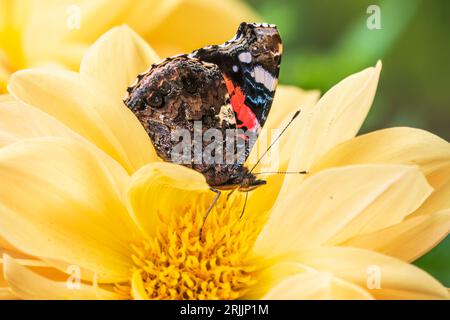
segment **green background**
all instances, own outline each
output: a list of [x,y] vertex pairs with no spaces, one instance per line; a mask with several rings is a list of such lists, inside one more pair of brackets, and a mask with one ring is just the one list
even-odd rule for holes
[[[346,0],[291,1],[285,0],[247,0],[251,7],[261,14],[267,22],[277,24],[283,38],[284,52],[280,76],[281,83],[294,85],[309,89],[320,89],[322,93],[348,75],[375,64],[378,59],[383,60],[383,71],[374,105],[361,131],[366,132],[393,126],[411,126],[425,129],[450,141],[450,0],[394,0],[376,1]],[[450,288],[450,237],[415,263],[436,277]],[[381,30],[371,30],[367,28],[366,22],[370,15],[366,12],[369,5],[379,5],[381,12]]]

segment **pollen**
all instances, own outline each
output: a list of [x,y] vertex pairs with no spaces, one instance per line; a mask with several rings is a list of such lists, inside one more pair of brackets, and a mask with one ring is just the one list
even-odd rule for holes
[[137,242],[132,245],[132,258],[136,269],[140,273],[147,296],[151,299],[234,299],[242,297],[246,290],[254,284],[258,267],[256,260],[251,254],[253,244],[263,224],[263,217],[245,215],[240,219],[244,203],[242,195],[232,194],[228,199],[223,195],[209,215],[204,227],[203,236],[200,240],[200,231],[207,206],[202,204],[195,208],[189,208],[168,216],[159,215],[160,227],[154,239]]

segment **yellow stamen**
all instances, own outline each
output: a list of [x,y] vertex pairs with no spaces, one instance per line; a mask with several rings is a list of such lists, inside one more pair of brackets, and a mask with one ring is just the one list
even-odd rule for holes
[[257,263],[251,256],[251,249],[257,235],[265,219],[261,216],[252,217],[247,214],[241,219],[239,219],[243,204],[241,195],[233,196],[227,200],[226,196],[222,196],[211,213],[205,225],[203,239],[198,238],[203,216],[206,211],[207,205],[200,205],[196,208],[188,208],[180,212],[164,217],[160,215],[160,228],[156,237],[149,240],[143,240],[132,245],[132,258],[136,269],[140,272],[146,293],[150,299],[236,299],[242,296],[248,287],[255,283]]

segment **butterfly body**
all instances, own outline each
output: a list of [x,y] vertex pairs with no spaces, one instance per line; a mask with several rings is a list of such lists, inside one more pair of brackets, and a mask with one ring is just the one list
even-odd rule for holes
[[[265,122],[271,106],[276,87],[281,56],[281,40],[275,26],[242,23],[239,28],[235,38],[221,45],[202,48],[189,54],[174,56],[154,65],[146,72],[138,76],[137,82],[128,89],[128,95],[124,101],[127,106],[137,117],[150,137],[159,156],[165,161],[174,162],[173,151],[180,142],[172,136],[174,132],[183,131],[191,138],[190,161],[181,163],[203,174],[210,186],[219,189],[227,189],[238,188],[242,190],[250,190],[266,182],[258,179],[244,165],[252,146],[249,142],[251,134],[257,136]],[[222,150],[231,150],[225,158],[225,151],[219,156],[218,161],[211,163],[198,158],[198,150],[201,156],[211,141],[194,138],[206,136],[211,129],[218,130],[223,138]],[[231,131],[239,132],[240,139],[245,140],[242,152],[238,152],[236,140],[231,149],[227,149],[232,137],[226,134]]]

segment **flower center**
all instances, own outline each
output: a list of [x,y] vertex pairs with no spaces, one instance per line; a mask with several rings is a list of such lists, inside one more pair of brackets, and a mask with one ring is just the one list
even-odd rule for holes
[[139,270],[146,293],[150,299],[236,299],[242,296],[248,287],[255,283],[256,260],[251,257],[251,249],[257,235],[263,223],[262,217],[251,217],[248,212],[240,219],[243,203],[241,195],[231,195],[227,202],[226,195],[224,194],[211,212],[206,222],[202,239],[199,238],[199,232],[206,209],[201,205],[196,208],[189,208],[169,217],[160,217],[160,227],[157,235],[154,239],[142,241],[132,245],[133,254],[132,256],[136,270]]

